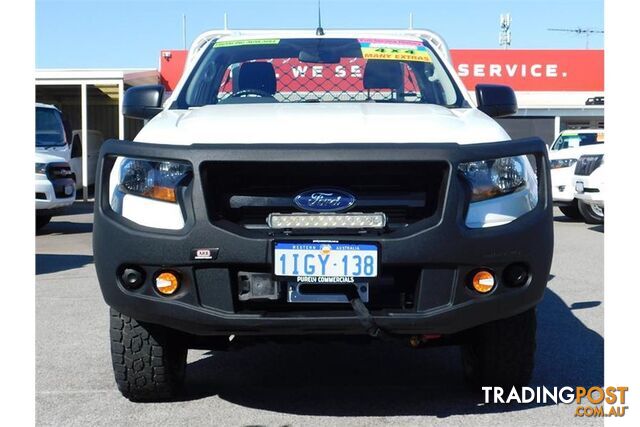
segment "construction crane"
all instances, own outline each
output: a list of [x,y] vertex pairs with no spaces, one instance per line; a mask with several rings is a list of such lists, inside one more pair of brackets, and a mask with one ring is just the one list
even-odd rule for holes
[[586,36],[586,49],[589,49],[589,35],[596,33],[602,34],[605,32],[602,30],[598,30],[587,28],[576,28],[572,29],[560,28],[548,28],[548,31],[571,32],[572,32],[578,35],[582,35]]

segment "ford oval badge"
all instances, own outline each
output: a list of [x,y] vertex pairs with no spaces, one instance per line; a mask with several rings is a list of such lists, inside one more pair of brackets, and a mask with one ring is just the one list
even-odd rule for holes
[[302,192],[295,197],[294,202],[299,208],[306,211],[321,212],[333,212],[346,210],[352,206],[356,202],[356,198],[352,195],[344,191],[333,189],[315,189]]

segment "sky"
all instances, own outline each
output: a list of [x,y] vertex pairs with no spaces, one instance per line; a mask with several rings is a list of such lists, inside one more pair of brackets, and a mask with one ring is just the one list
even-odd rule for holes
[[[187,47],[200,32],[223,26],[223,13],[228,13],[229,29],[282,28],[315,28],[317,24],[317,0],[36,0],[36,68],[157,68],[161,49],[183,49],[182,15],[187,15]],[[408,28],[409,13],[413,12],[414,28],[428,28],[441,34],[451,48],[498,48],[499,18],[501,13],[511,13],[512,49],[585,49],[585,37],[568,32],[550,32],[547,28],[587,28],[603,30],[604,0],[322,0],[323,27],[328,31],[332,28]],[[604,48],[603,34],[593,34],[589,39],[590,48]]]

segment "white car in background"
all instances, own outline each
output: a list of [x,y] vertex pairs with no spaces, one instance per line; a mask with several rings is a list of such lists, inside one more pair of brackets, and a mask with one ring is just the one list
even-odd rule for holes
[[604,220],[604,149],[597,154],[595,153],[581,156],[576,165],[573,180],[573,187],[575,191],[575,196],[578,201],[578,208],[585,221],[590,224],[601,224]]
[[575,219],[581,218],[580,201],[575,194],[575,187],[573,181],[574,171],[579,158],[583,155],[601,153],[604,142],[604,129],[582,129],[578,130],[566,130],[561,133],[551,146],[549,150],[549,156],[551,168],[552,192],[554,204],[559,207],[562,213],[568,217]]
[[61,111],[57,107],[48,104],[36,103],[36,124],[35,143],[36,153],[44,153],[59,157],[68,162],[70,159],[70,150],[69,143],[63,122]]
[[40,229],[46,225],[54,214],[67,207],[73,204],[75,197],[75,180],[69,164],[64,158],[39,152],[35,153],[35,187],[36,229]]

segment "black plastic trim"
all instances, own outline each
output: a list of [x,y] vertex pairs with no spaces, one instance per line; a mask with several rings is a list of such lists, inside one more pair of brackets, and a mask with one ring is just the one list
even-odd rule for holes
[[[207,161],[287,161],[306,162],[415,161],[436,160],[448,162],[452,171],[462,162],[521,155],[535,156],[539,187],[539,203],[532,211],[506,225],[483,229],[469,229],[463,224],[470,195],[463,179],[451,171],[446,178],[444,204],[436,222],[387,234],[336,236],[335,240],[359,242],[376,242],[380,247],[380,268],[418,267],[422,270],[416,296],[417,307],[410,311],[391,311],[374,313],[375,323],[391,333],[454,333],[483,323],[517,314],[535,306],[543,296],[551,263],[553,248],[553,221],[549,166],[546,147],[540,139],[532,138],[514,141],[464,145],[449,143],[427,144],[281,144],[234,145],[230,144],[179,146],[109,140],[103,144],[98,162],[93,240],[95,265],[105,302],[117,310],[140,320],[164,325],[197,335],[250,334],[365,333],[358,319],[348,307],[339,311],[300,310],[290,313],[264,311],[252,313],[234,311],[234,294],[229,271],[269,271],[272,263],[272,245],[275,240],[300,240],[300,236],[289,237],[275,233],[271,236],[251,234],[251,230],[232,232],[212,224],[208,217],[200,173],[200,163]],[[187,221],[185,228],[177,231],[157,230],[135,224],[110,210],[108,196],[108,175],[115,156],[190,161],[195,175],[190,187],[185,190],[188,205],[186,209]],[[180,272],[187,286],[174,298],[160,297],[148,289],[149,282],[133,293],[118,285],[117,274],[122,265],[141,265],[151,278],[156,270],[168,268]],[[532,281],[520,288],[508,288],[499,284],[490,295],[472,295],[464,285],[464,278],[472,269],[484,266],[493,270],[498,278],[505,267],[513,263],[524,263],[530,267]],[[193,248],[220,248],[215,260],[191,260]],[[209,283],[218,279],[204,293],[200,288],[204,276]],[[308,235],[304,239],[328,240],[328,235]],[[196,270],[217,268],[215,275]],[[436,296],[437,301],[430,301],[429,294]]]

